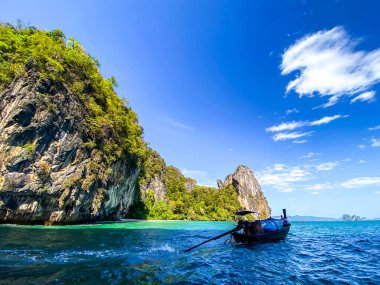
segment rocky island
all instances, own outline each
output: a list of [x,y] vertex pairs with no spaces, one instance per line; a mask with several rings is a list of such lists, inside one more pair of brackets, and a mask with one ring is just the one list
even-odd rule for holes
[[241,207],[260,212],[263,218],[270,216],[270,209],[252,170],[242,165],[223,182],[218,180],[219,189],[197,185],[195,180],[183,176],[179,169],[167,165],[157,152],[150,148],[143,139],[143,132],[136,115],[126,102],[119,98],[113,89],[118,85],[115,78],[104,79],[100,74],[98,61],[86,52],[80,44],[73,39],[67,39],[60,30],[42,31],[34,27],[14,27],[8,24],[0,24],[0,223],[41,224],[69,224],[126,218],[164,219],[219,220],[232,219],[234,212]]

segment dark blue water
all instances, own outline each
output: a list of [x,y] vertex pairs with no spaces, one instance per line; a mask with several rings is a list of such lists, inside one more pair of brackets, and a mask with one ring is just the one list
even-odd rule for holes
[[84,226],[53,227],[31,226],[0,226],[0,284],[174,284],[359,284],[380,284],[380,222],[376,221],[362,222],[294,222],[287,239],[283,242],[264,244],[247,247],[224,244],[225,238],[204,245],[188,253],[182,253],[183,249],[231,229],[233,224],[225,222],[155,222],[119,223]]

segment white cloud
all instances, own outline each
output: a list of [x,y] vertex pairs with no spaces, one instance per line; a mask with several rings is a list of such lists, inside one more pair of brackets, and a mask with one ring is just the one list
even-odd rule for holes
[[286,166],[285,164],[277,163],[274,164],[272,169],[275,171],[281,171],[285,170]]
[[359,178],[354,178],[346,181],[340,184],[345,188],[355,188],[367,186],[380,186],[380,177],[357,177]]
[[[340,183],[323,182],[321,179],[322,172],[334,170],[337,166],[347,161],[346,159],[337,161],[327,162],[317,164],[306,162],[294,166],[281,163],[275,163],[264,168],[263,170],[256,172],[256,176],[261,186],[272,188],[280,192],[309,191],[319,192],[330,189],[334,189],[341,185]],[[321,154],[317,153],[307,153],[304,158],[311,158]]]
[[326,108],[334,105],[338,103],[340,99],[341,96],[337,95],[334,95],[330,97],[327,102],[319,106],[314,107],[313,109]]
[[332,116],[328,116],[321,118],[321,119],[310,122],[309,126],[319,126],[325,124],[327,124],[335,120],[341,118],[345,118],[349,116],[347,115],[336,115]]
[[303,37],[286,49],[282,57],[281,71],[282,75],[286,75],[296,71],[300,72],[294,80],[290,81],[286,88],[287,92],[294,90],[300,97],[317,95],[323,97],[329,97],[328,102],[321,107],[331,106],[339,102],[343,97],[356,95],[362,92],[368,91],[372,86],[380,81],[380,48],[369,52],[362,50],[360,51],[354,50],[360,41],[352,39],[350,35],[345,31],[343,27],[336,27],[330,30],[325,30]]
[[380,125],[378,125],[374,127],[370,127],[369,130],[372,131],[379,130],[380,129]]
[[357,96],[351,100],[351,103],[355,103],[355,102],[359,101],[366,102],[364,101],[370,102],[374,102],[375,100],[375,94],[377,94],[373,91],[367,91]]
[[366,147],[366,145],[362,144],[356,146],[360,149],[365,149]]
[[303,127],[310,126],[321,126],[319,125],[327,124],[335,120],[341,118],[345,118],[349,116],[345,115],[334,115],[332,116],[327,116],[317,120],[311,121],[300,121],[284,122],[278,125],[272,126],[268,128],[266,128],[266,132],[273,132],[288,131]]
[[292,108],[294,109],[287,109],[286,111],[286,115],[288,115],[294,113],[299,113],[299,110],[296,108]]
[[374,147],[380,147],[380,139],[371,139],[371,146]]
[[266,132],[273,132],[288,131],[296,129],[304,126],[308,124],[307,122],[297,121],[299,122],[294,121],[292,122],[288,122],[277,125],[267,128],[266,127]]
[[231,152],[234,150],[231,148],[230,148],[226,151]]
[[307,136],[309,136],[314,132],[291,132],[289,133],[278,133],[276,134],[272,137],[274,141],[281,141],[285,140],[296,139]]
[[307,159],[317,156],[321,155],[321,153],[316,153],[310,152],[305,155],[298,158],[300,159]]
[[328,171],[332,170],[338,166],[339,164],[340,163],[336,161],[334,162],[327,162],[315,165],[316,170],[319,171]]
[[307,185],[303,188],[306,190],[313,191],[321,191],[331,189],[333,188],[333,185],[331,183],[327,182],[328,183],[321,183],[317,184]]
[[262,171],[257,173],[257,178],[261,186],[270,186],[274,188],[280,192],[292,192],[296,190],[296,186],[293,184],[295,183],[309,180],[311,177],[311,173],[306,170],[301,168],[297,166],[293,167],[282,164],[277,163],[272,166],[267,167]]
[[364,160],[359,160],[359,163],[366,163],[366,161]]
[[[334,115],[332,116],[327,116],[317,120],[311,121],[298,121],[284,122],[278,125],[275,125],[265,129],[267,133],[268,132],[279,132],[272,137],[274,141],[288,140],[301,138],[306,136],[310,136],[313,132],[285,132],[287,131],[291,131],[299,128],[306,127],[320,126],[321,125],[327,124],[337,119],[342,118],[349,117],[346,115]],[[292,142],[300,144],[307,142],[307,140],[296,140]]]

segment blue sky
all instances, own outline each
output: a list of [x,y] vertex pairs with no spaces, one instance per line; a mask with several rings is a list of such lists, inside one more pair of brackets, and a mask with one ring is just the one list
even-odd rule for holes
[[79,1],[2,1],[1,3],[0,21],[14,23],[18,19],[42,29],[60,28],[69,37],[74,37],[94,56],[100,60],[102,74],[107,77],[114,75],[119,83],[118,94],[128,99],[145,131],[145,139],[171,164],[180,168],[184,174],[196,178],[202,185],[214,185],[217,178],[223,179],[241,163],[253,169],[275,214],[285,206],[290,214],[338,217],[345,213],[361,215],[371,218],[380,216],[380,87],[380,26],[378,22],[379,1]]

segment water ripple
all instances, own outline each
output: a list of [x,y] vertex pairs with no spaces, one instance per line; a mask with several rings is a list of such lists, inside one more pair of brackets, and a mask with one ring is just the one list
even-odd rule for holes
[[[55,228],[0,226],[0,284],[41,284],[68,284],[72,283],[89,284],[99,283],[108,284],[339,284],[380,284],[380,222],[337,223],[329,222],[294,223],[286,241],[252,246],[238,246],[224,243],[225,239],[212,242],[187,253],[183,249],[216,235],[230,228],[231,223],[206,223],[166,222],[161,228],[158,221],[152,225],[145,223],[134,228],[130,225],[119,224],[103,226],[59,227]],[[187,230],[179,230],[188,226]]]

